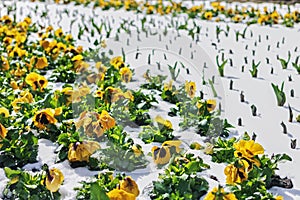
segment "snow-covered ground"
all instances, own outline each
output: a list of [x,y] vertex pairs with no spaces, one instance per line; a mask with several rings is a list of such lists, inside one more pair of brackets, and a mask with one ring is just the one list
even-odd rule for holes
[[[300,114],[300,77],[290,63],[287,69],[283,70],[277,56],[286,59],[290,50],[292,62],[300,53],[299,24],[292,28],[286,28],[282,26],[264,27],[257,25],[251,25],[247,30],[245,39],[240,38],[236,42],[235,31],[243,31],[246,25],[221,22],[217,23],[198,20],[193,21],[202,29],[197,42],[192,40],[184,31],[177,31],[171,28],[166,36],[161,33],[165,26],[171,22],[171,17],[150,16],[146,18],[154,23],[146,25],[152,33],[158,32],[157,35],[147,35],[143,32],[137,34],[136,29],[131,27],[132,32],[131,36],[124,34],[119,35],[119,41],[114,40],[117,25],[125,20],[131,21],[140,28],[142,16],[123,11],[105,11],[77,6],[22,2],[18,2],[17,7],[17,18],[21,19],[28,14],[37,22],[46,25],[51,25],[56,28],[62,27],[64,31],[69,32],[76,36],[80,26],[86,25],[90,26],[88,22],[91,16],[98,24],[103,20],[110,24],[113,29],[111,36],[107,41],[107,50],[112,49],[115,55],[122,55],[121,47],[125,51],[128,64],[137,71],[134,78],[138,83],[147,68],[156,68],[156,62],[161,62],[163,71],[167,67],[163,57],[164,52],[168,57],[168,61],[181,61],[191,69],[190,75],[181,72],[179,81],[190,80],[197,82],[197,90],[204,90],[206,97],[212,97],[212,92],[207,85],[202,85],[203,69],[205,81],[215,76],[215,85],[218,95],[218,100],[222,106],[222,116],[236,127],[232,132],[233,136],[241,135],[246,131],[251,135],[254,131],[257,136],[256,141],[264,147],[267,154],[285,153],[291,156],[294,161],[281,164],[277,173],[283,177],[287,176],[293,180],[294,189],[283,189],[275,187],[270,190],[275,194],[283,195],[286,200],[300,199],[300,176],[299,172],[300,162],[299,144],[300,138],[300,124],[294,118]],[[60,189],[63,199],[74,199],[76,194],[71,188],[80,186],[79,182],[96,173],[83,168],[72,169],[67,162],[54,164],[55,156],[54,151],[57,146],[46,140],[39,140],[39,147],[38,164],[30,165],[23,167],[29,169],[46,163],[52,167],[57,167],[63,171],[66,180]],[[149,167],[149,171],[140,171],[129,173],[137,182],[141,191],[148,185],[157,178],[159,172],[153,167]],[[205,176],[212,174],[219,178],[221,185],[225,183],[225,176],[223,172],[225,165],[211,163],[209,156],[201,154],[206,162],[210,164],[211,168]],[[284,81],[285,84],[284,90],[288,100],[283,107],[278,107],[271,83],[279,85]],[[225,77],[219,77],[215,63],[216,55],[220,57],[223,51],[225,59],[232,59],[232,66],[228,63],[225,68]],[[189,131],[180,132],[178,125],[175,135],[182,135],[181,139],[188,141],[201,140],[196,134],[190,134]],[[159,114],[166,118],[169,104],[159,104],[160,109],[152,111],[151,116]],[[230,28],[228,38],[221,32],[219,42],[216,38],[216,25],[224,29],[228,24]],[[258,68],[258,78],[252,78],[250,72],[252,60],[256,63],[261,62]],[[86,48],[93,45],[84,35],[78,43]],[[0,191],[5,187],[6,179],[2,169],[0,169]],[[250,106],[254,104],[257,108],[258,116],[252,117]],[[288,103],[291,107],[294,115],[293,122],[288,122],[289,116]],[[49,17],[47,21],[35,16],[39,16],[43,11],[47,11]],[[148,56],[152,49],[156,50],[151,60],[152,67],[148,65]],[[295,150],[290,147],[291,139],[297,139],[297,144]],[[187,16],[181,16],[176,20],[179,24],[185,22]],[[285,123],[289,134],[283,134],[281,122]],[[137,138],[138,134],[129,132],[139,144],[144,144]],[[243,90],[246,102],[240,103],[240,94]],[[209,179],[210,187],[217,186],[218,182]],[[137,47],[141,53],[140,58],[136,60],[135,55]],[[148,145],[143,145],[144,152],[148,152],[152,148]],[[35,5],[39,5],[38,14],[34,14]],[[228,90],[231,79],[233,83],[233,90]],[[295,97],[290,96],[290,89],[294,89]],[[242,126],[238,126],[238,118],[242,118]],[[272,4],[260,4],[261,8],[265,5],[274,8]],[[69,9],[69,17],[63,10]],[[138,87],[138,84],[132,84],[131,88]],[[176,127],[176,120],[170,119]],[[286,10],[287,6],[283,6],[281,10]],[[189,26],[192,26],[193,22],[189,20]],[[290,75],[293,81],[287,80]],[[270,74],[272,67],[274,73]],[[203,68],[205,62],[207,67]],[[241,71],[244,65],[244,72]],[[144,199],[145,195],[139,198]]]

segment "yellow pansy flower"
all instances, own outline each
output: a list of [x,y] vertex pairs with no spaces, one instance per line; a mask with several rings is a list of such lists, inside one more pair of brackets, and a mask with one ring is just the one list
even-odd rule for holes
[[[206,102],[207,111],[211,112],[212,111],[215,109],[216,105],[216,100],[212,99],[208,99],[210,100],[206,100],[205,104]],[[203,106],[203,103],[201,102],[197,102],[196,107],[197,105],[198,110],[199,109]]]
[[206,11],[204,14],[204,18],[208,20],[211,20],[213,16],[213,13],[210,11]]
[[219,187],[214,187],[204,198],[204,200],[237,200],[237,199],[233,193],[229,193],[225,192],[224,188],[221,187],[217,188]]
[[33,119],[34,125],[40,129],[44,129],[49,124],[53,124],[57,123],[57,121],[54,116],[55,116],[55,110],[50,108],[47,108],[37,112],[34,116]]
[[242,21],[243,20],[243,16],[238,14],[236,15],[233,17],[232,16],[232,21],[236,23],[238,23]]
[[125,67],[125,65],[121,56],[117,56],[119,57],[115,57],[110,60],[110,63],[114,68],[119,69]]
[[48,84],[48,82],[46,78],[45,77],[38,74],[34,72],[32,72],[26,76],[25,80],[27,84],[31,86],[33,90],[41,89],[39,90],[43,91],[44,89]]
[[12,19],[7,15],[4,15],[4,16],[0,18],[0,21],[5,23],[6,24],[11,24],[12,23]]
[[260,144],[256,143],[252,140],[249,141],[241,140],[237,143],[236,143],[233,145],[236,150],[234,153],[235,157],[242,158],[248,160],[253,163],[257,166],[259,167],[260,166],[260,162],[258,159],[254,158],[257,155],[265,153],[263,148]]
[[33,22],[32,21],[30,17],[25,17],[23,21],[29,25]]
[[196,93],[196,86],[195,82],[190,81],[186,81],[185,84],[185,90],[188,95],[190,98],[194,98],[194,97]]
[[83,60],[83,56],[80,54],[75,56],[70,60],[75,61],[79,61]]
[[6,118],[10,116],[9,110],[4,107],[0,107],[0,115],[2,115]]
[[62,37],[64,34],[62,29],[60,28],[56,30],[55,31],[54,33],[56,37]]
[[104,96],[105,92],[103,91],[101,90],[103,89],[99,89],[95,91],[95,95],[94,96],[101,99],[102,100]]
[[210,112],[214,110],[216,106],[216,100],[212,99],[210,99],[206,101],[207,106],[207,110]]
[[64,178],[63,174],[60,170],[56,168],[53,168],[48,171],[46,176],[45,183],[47,189],[52,192],[57,192],[59,189],[61,185],[64,180]]
[[236,143],[233,145],[236,150],[235,154],[237,154],[239,152],[241,153],[243,157],[250,158],[252,158],[257,155],[265,153],[263,147],[259,144],[254,142],[256,141],[252,140],[248,141],[244,140],[241,140],[237,143]]
[[120,181],[119,189],[123,190],[134,195],[136,197],[138,196],[140,192],[138,186],[134,180],[129,176],[128,176],[126,177],[125,178],[125,179]]

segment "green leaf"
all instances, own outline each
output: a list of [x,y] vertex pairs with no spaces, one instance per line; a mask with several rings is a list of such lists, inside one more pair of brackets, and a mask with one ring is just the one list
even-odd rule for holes
[[21,171],[17,170],[13,170],[7,167],[5,167],[4,170],[7,178],[11,179],[12,178],[16,176],[17,175],[21,174]]
[[279,161],[287,160],[288,161],[292,161],[292,158],[286,154],[282,154],[280,158],[279,157]]
[[200,166],[198,161],[193,161],[189,162],[188,165],[187,163],[185,167],[186,167],[188,173],[190,173],[200,171]]
[[90,200],[110,200],[109,197],[108,197],[103,189],[103,188],[100,187],[98,183],[93,183],[91,186],[90,191],[91,193]]

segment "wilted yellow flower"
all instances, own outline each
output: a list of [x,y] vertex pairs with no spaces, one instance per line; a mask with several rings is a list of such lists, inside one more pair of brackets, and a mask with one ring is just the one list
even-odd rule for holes
[[173,127],[172,128],[172,123],[168,120],[164,119],[159,115],[155,117],[155,120],[158,124],[163,126],[167,128],[168,129],[172,129]]
[[173,80],[170,80],[169,83],[164,83],[164,91],[169,91],[167,90],[172,91],[173,87]]
[[22,90],[20,94],[21,98],[18,98],[14,99],[12,103],[11,104],[13,107],[16,113],[20,108],[20,105],[18,104],[26,103],[30,103],[34,102],[33,95],[27,90]]
[[154,146],[154,148],[153,146],[151,150],[152,152],[152,156],[155,164],[158,164],[163,165],[169,162],[169,161],[171,157],[171,155],[169,147],[162,147],[160,148],[156,146]]
[[88,63],[81,60],[77,60],[79,61],[75,61],[74,66],[76,73],[81,73],[87,71],[88,67],[89,69],[89,65]]
[[98,142],[92,141],[85,141],[81,142],[71,143],[69,147],[68,156],[68,160],[71,162],[88,162],[90,157],[94,152],[100,148],[100,146]]
[[101,40],[100,44],[102,48],[106,48],[107,46],[106,41],[105,40]]
[[80,129],[78,128],[83,127],[85,135],[92,136],[96,135],[98,137],[99,137],[103,136],[104,132],[104,130],[102,127],[100,121],[99,123],[100,116],[101,115],[95,112],[89,112],[85,111],[81,113],[78,122],[75,123],[77,129]]
[[204,153],[209,155],[213,154],[214,150],[213,152],[214,145],[210,143],[206,143],[206,146],[204,150]]
[[179,140],[169,140],[171,141],[166,141],[162,143],[162,146],[165,147],[174,148],[176,153],[179,153],[180,151],[180,145],[183,143]]
[[201,144],[200,144],[197,142],[193,142],[190,146],[191,149],[200,150],[202,148]]
[[136,198],[137,197],[133,194],[127,192],[123,190],[118,189],[115,189],[111,190],[111,191],[107,193],[107,197],[108,196],[110,200],[135,200]]
[[64,180],[64,178],[63,174],[60,170],[56,168],[51,168],[53,169],[50,169],[46,176],[45,183],[47,189],[52,192],[57,192],[59,189],[61,185]]
[[107,69],[101,62],[97,62],[95,65],[95,66],[98,70],[100,73],[104,73],[105,74],[107,70]]
[[137,157],[141,156],[143,154],[142,147],[139,145],[133,145],[132,148],[134,155]]
[[136,183],[130,176],[126,176],[128,177],[125,177],[125,179],[120,181],[120,188],[118,188],[134,195],[136,197],[138,196],[140,192],[139,191],[138,185]]
[[130,82],[132,77],[132,70],[131,72],[130,68],[126,67],[124,67],[120,69],[121,80],[126,83]]
[[179,146],[181,145],[181,141],[177,140],[178,141],[173,140],[175,141],[166,141],[163,143],[161,148],[160,148],[156,146],[152,147],[151,152],[152,150],[152,156],[155,164],[163,165],[169,162],[170,159],[173,153],[179,153],[180,151],[180,150]]
[[34,116],[33,119],[34,125],[40,129],[44,129],[49,124],[53,124],[57,123],[57,121],[54,116],[55,116],[55,110],[50,108],[47,108],[37,112]]
[[11,72],[14,76],[19,77],[21,77],[25,74],[27,70],[24,68],[20,68],[18,64],[16,65],[18,66],[16,70],[12,70]]
[[1,63],[0,70],[6,71],[9,70],[10,66],[8,60],[3,56],[1,56]]
[[27,90],[22,90],[20,94],[21,98],[26,99],[26,102],[30,103],[34,102],[34,99],[32,94]]
[[0,138],[1,140],[6,137],[8,131],[7,130],[0,122]]
[[129,101],[134,101],[134,97],[131,92],[132,91],[127,90],[129,91],[125,91],[127,92],[123,93],[123,97],[126,99],[131,100]]
[[226,176],[226,183],[229,184],[233,184],[240,183],[248,179],[248,175],[244,167],[236,168],[233,164],[229,164],[224,170],[224,172]]
[[18,89],[19,89],[19,87],[16,81],[14,81],[14,80],[10,82],[11,87],[15,90]]
[[109,93],[110,99],[106,99],[106,100],[110,100],[110,104],[111,103],[115,102],[121,99],[122,98],[126,98],[132,101],[134,100],[134,98],[130,91],[123,93],[123,91],[119,88],[115,88],[110,86],[105,89],[105,91],[107,91]]
[[46,57],[41,57],[37,58],[37,60],[35,66],[37,69],[43,69],[48,66],[48,62]]
[[107,111],[103,110],[100,115],[100,119],[99,120],[101,124],[102,128],[103,126],[104,131],[109,130],[107,129],[113,128],[116,124],[116,123],[113,117],[111,117]]

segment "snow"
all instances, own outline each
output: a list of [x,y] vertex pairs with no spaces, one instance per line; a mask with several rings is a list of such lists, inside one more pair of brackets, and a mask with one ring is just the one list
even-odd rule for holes
[[[116,41],[112,38],[107,40],[108,49],[114,49],[114,55],[121,55],[121,46],[126,53],[126,61],[135,71],[135,81],[128,86],[136,89],[143,79],[142,75],[147,69],[151,69],[151,74],[167,73],[167,63],[173,65],[176,61],[181,62],[192,71],[189,76],[182,70],[177,84],[182,84],[186,79],[197,82],[197,91],[204,90],[206,98],[214,96],[208,85],[202,85],[202,71],[205,62],[208,68],[204,69],[204,76],[206,81],[215,75],[215,85],[218,95],[218,100],[222,106],[222,116],[237,128],[231,132],[242,134],[246,131],[251,135],[254,131],[257,135],[257,142],[263,146],[267,154],[285,153],[291,156],[294,161],[281,164],[277,173],[283,177],[287,176],[293,180],[294,189],[284,189],[275,187],[270,190],[275,194],[282,195],[286,200],[300,199],[300,175],[298,171],[300,165],[299,140],[300,124],[294,120],[300,113],[300,77],[290,64],[286,70],[282,70],[280,62],[276,59],[277,55],[286,59],[290,49],[292,55],[291,62],[300,54],[294,51],[295,47],[300,48],[299,31],[300,25],[290,29],[282,26],[264,27],[253,25],[247,29],[246,39],[241,38],[236,43],[234,30],[242,31],[247,25],[228,23],[231,32],[227,38],[222,32],[218,44],[215,31],[217,25],[224,29],[227,24],[195,20],[196,24],[201,26],[200,42],[192,41],[185,32],[179,31],[180,38],[175,30],[169,30],[167,36],[162,35],[162,28],[171,21],[170,17],[148,16],[147,20],[153,18],[157,26],[151,28],[151,32],[158,31],[157,35],[147,35],[143,32],[139,34],[140,40],[138,42],[136,30],[132,28],[132,35],[120,34],[120,40]],[[79,6],[60,5],[37,3],[39,7],[38,12],[48,11],[50,18],[46,21],[35,16],[32,10],[34,6],[29,2],[17,2],[17,18],[21,19],[29,13],[33,17],[33,21],[38,21],[43,24],[52,24],[55,28],[62,27],[64,31],[77,35],[79,24],[83,25],[81,21],[87,21],[91,16],[98,24],[102,20],[109,20],[114,29],[111,36],[115,36],[117,25],[124,19],[130,19],[140,26],[141,15],[135,15],[130,12],[120,11],[101,11],[97,9],[93,10]],[[53,153],[58,146],[47,140],[41,138],[39,145],[38,163],[27,165],[23,169],[39,168],[43,163],[47,163],[50,167],[56,167],[62,170],[65,177],[64,183],[60,189],[63,199],[75,199],[76,193],[72,188],[80,186],[79,182],[97,174],[84,168],[71,169],[67,161],[55,164],[56,155]],[[141,191],[157,178],[160,171],[153,164],[144,169],[129,173],[137,182]],[[225,184],[225,176],[223,172],[225,165],[212,163],[209,156],[201,154],[203,158],[211,167],[203,176],[215,175],[221,184]],[[281,85],[282,81],[286,82],[284,90],[288,100],[283,107],[278,107],[271,83]],[[204,139],[188,130],[182,132],[177,125],[179,118],[169,118],[175,127],[175,135],[181,135],[181,139],[188,142]],[[225,55],[225,59],[229,58],[233,59],[233,66],[227,64],[225,68],[225,77],[219,78],[215,63],[216,55],[221,55],[222,51]],[[158,114],[165,117],[170,105],[160,101],[159,108],[150,112],[152,118]],[[126,129],[138,144],[142,144],[147,155],[153,145],[144,145],[142,141],[138,139],[136,130]],[[253,58],[257,62],[261,61],[258,70],[258,78],[252,78],[249,71]],[[0,169],[0,192],[4,188],[7,180],[2,169]],[[84,35],[82,40],[77,43],[86,47],[92,46],[93,42],[89,42]],[[288,104],[292,107],[294,118],[292,123],[288,122],[289,113]],[[253,118],[250,107],[253,103],[257,108],[258,116]],[[290,149],[290,139],[298,139],[296,149]],[[151,66],[147,64],[148,54],[155,48],[155,52],[151,59]],[[70,9],[70,17],[63,13],[61,19],[57,16],[65,9]],[[282,120],[287,126],[288,134],[283,134],[281,124]],[[207,178],[211,188],[220,184],[215,181]],[[240,91],[244,92],[246,102],[240,103]],[[260,8],[267,6],[273,9],[273,4],[258,4]],[[135,58],[137,47],[141,53],[139,60]],[[85,16],[80,18],[70,27],[71,21],[79,16]],[[177,22],[184,22],[187,16],[180,16]],[[229,90],[229,81],[233,79],[233,90]],[[161,62],[162,71],[157,70],[157,62]],[[295,97],[290,97],[290,89],[295,90]],[[238,118],[242,118],[242,126],[237,126]],[[163,57],[164,53],[168,56],[168,62]],[[288,9],[284,5],[279,12]],[[249,64],[245,64],[244,57],[246,56]],[[266,58],[270,58],[270,63],[266,64]],[[272,66],[275,74],[270,73]],[[300,5],[296,5],[292,9],[297,9]],[[291,74],[292,81],[287,80]],[[159,41],[158,34],[160,34],[162,39]],[[252,55],[252,50],[255,50],[255,56]],[[128,37],[130,46],[126,44]],[[229,54],[229,50],[233,50],[233,54]],[[241,70],[243,65],[245,69],[243,73]],[[217,50],[212,44],[217,44]],[[181,47],[182,55],[178,53]],[[270,52],[266,49],[270,45]],[[145,199],[145,195],[138,198]],[[251,2],[246,5],[255,5]],[[261,36],[261,42],[259,42],[259,36]],[[244,49],[248,44],[248,50]],[[167,44],[169,50],[165,49]],[[276,47],[279,41],[279,48]],[[190,58],[193,52],[193,59]]]

